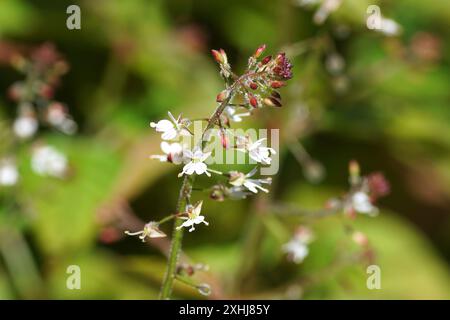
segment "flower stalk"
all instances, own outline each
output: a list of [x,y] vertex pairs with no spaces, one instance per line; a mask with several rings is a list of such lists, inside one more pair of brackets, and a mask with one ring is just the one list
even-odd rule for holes
[[[182,246],[183,228],[180,228],[183,222],[184,221],[176,217],[174,224],[172,236],[171,245],[167,266],[159,296],[160,301],[170,299],[173,287],[173,283],[176,276],[178,261]],[[176,210],[177,213],[184,212],[186,208],[186,205],[190,203],[190,199],[195,179],[193,175],[185,175],[180,190]],[[234,94],[230,93],[217,108],[213,114],[209,119],[205,129],[202,134],[201,147],[202,151],[206,142],[203,138],[208,130],[214,127],[215,123],[219,120],[221,114],[232,98]]]

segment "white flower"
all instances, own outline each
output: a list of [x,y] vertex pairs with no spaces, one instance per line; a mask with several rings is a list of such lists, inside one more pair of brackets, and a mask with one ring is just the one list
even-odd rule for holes
[[286,252],[292,260],[293,262],[297,263],[301,263],[305,258],[309,252],[308,244],[313,240],[313,235],[312,231],[308,228],[304,227],[299,227],[294,236],[288,243],[284,244],[282,248],[284,252]]
[[287,243],[283,245],[283,251],[287,253],[294,263],[301,263],[309,253],[309,250],[308,245],[294,238]]
[[379,30],[379,31],[388,36],[394,36],[400,34],[401,30],[401,26],[396,22],[394,20],[385,18],[381,18],[381,23],[380,21],[381,27]]
[[230,178],[229,183],[236,187],[240,187],[243,186],[249,190],[254,193],[258,193],[258,189],[264,192],[268,193],[270,191],[260,186],[263,184],[271,184],[272,181],[271,178],[261,179],[248,179],[256,173],[257,169],[256,166],[252,171],[247,174],[235,171],[230,172]]
[[371,216],[377,215],[378,213],[378,208],[377,208],[371,204],[370,198],[365,192],[359,191],[355,193],[354,193],[351,198],[351,204],[355,211],[360,213],[367,214]]
[[186,227],[186,228],[190,227],[189,232],[191,232],[195,230],[194,224],[198,224],[203,223],[208,226],[209,224],[210,223],[206,222],[204,216],[200,215],[203,201],[199,201],[195,206],[189,205],[187,207],[187,217],[182,217],[180,218],[187,221],[183,222],[181,226],[177,227],[177,229],[181,229],[182,227]]
[[246,137],[238,136],[237,139],[237,150],[243,152],[248,152],[250,158],[257,162],[264,164],[270,164],[272,160],[270,157],[272,154],[276,154],[276,152],[273,148],[261,146],[262,142],[266,140],[266,138],[259,139],[253,143],[247,135]]
[[143,230],[141,231],[135,232],[125,231],[125,234],[132,236],[137,235],[139,235],[139,239],[141,239],[143,243],[144,242],[146,237],[153,238],[157,238],[166,237],[166,234],[159,229],[158,227],[158,223],[153,221],[146,224],[145,225]]
[[186,150],[184,152],[184,157],[191,160],[183,167],[183,171],[177,176],[181,177],[184,174],[191,175],[195,172],[198,176],[204,173],[208,176],[210,176],[207,166],[204,161],[210,156],[211,152],[204,153],[197,147],[194,151]]
[[232,121],[235,122],[240,122],[242,121],[242,117],[249,116],[252,114],[250,112],[240,113],[236,113],[236,109],[230,106],[226,106],[223,112],[223,114],[227,117]]
[[15,120],[13,126],[13,130],[17,137],[21,138],[22,139],[26,139],[32,137],[36,132],[38,128],[38,122],[36,118],[32,116],[26,115],[22,116],[21,116]]
[[181,164],[183,161],[183,147],[181,144],[177,143],[169,143],[165,141],[164,140],[161,144],[161,148],[165,155],[154,155],[150,156],[150,158],[159,160],[162,162],[170,162],[176,164]]
[[67,160],[66,156],[58,151],[54,148],[50,146],[38,146],[33,152],[31,163],[33,171],[40,175],[47,176],[51,176],[61,178],[63,178],[66,172],[67,168]]
[[156,129],[156,131],[162,133],[161,138],[164,140],[171,140],[177,138],[180,134],[185,136],[190,135],[189,131],[185,127],[189,124],[186,120],[181,118],[181,114],[176,120],[173,116],[169,111],[168,113],[170,120],[165,119],[161,120],[156,123],[152,122],[150,124],[151,127]]
[[11,186],[15,185],[18,181],[19,177],[19,174],[16,166],[12,161],[8,160],[4,160],[0,165],[0,185],[3,186]]
[[64,133],[70,135],[74,134],[77,131],[78,127],[76,123],[68,114],[65,107],[60,103],[55,102],[50,105],[47,110],[46,116],[46,120],[49,124],[58,129]]

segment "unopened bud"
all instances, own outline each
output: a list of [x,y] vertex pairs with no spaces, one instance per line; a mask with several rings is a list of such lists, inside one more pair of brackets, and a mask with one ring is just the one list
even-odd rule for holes
[[276,89],[280,88],[286,84],[282,81],[272,81],[271,83],[271,87],[275,89]]
[[355,243],[361,246],[367,246],[368,244],[368,240],[367,236],[364,233],[357,231],[353,233],[352,238]]
[[229,145],[229,140],[224,131],[220,131],[220,137],[222,146],[224,149],[228,149]]
[[228,96],[228,91],[226,90],[224,90],[218,94],[216,98],[216,101],[219,102],[223,102]]
[[266,45],[264,44],[262,45],[259,47],[258,47],[253,56],[255,57],[253,58],[259,58],[264,51],[265,51],[266,47]]
[[355,184],[359,182],[360,178],[360,167],[357,161],[355,160],[351,160],[349,163],[349,168],[350,182],[351,184]]
[[218,201],[220,202],[225,200],[225,193],[223,187],[220,185],[216,185],[212,187],[212,190],[210,194],[210,198],[213,200]]
[[252,90],[256,90],[258,87],[258,85],[256,83],[252,82],[253,83],[249,83],[251,84],[249,85]]
[[277,99],[273,97],[269,97],[264,99],[264,104],[265,104],[270,107],[280,107],[282,106],[281,102]]
[[267,64],[272,58],[272,56],[267,56],[260,62],[264,65]]
[[249,98],[249,102],[252,107],[257,108],[258,106],[258,102],[255,96],[251,95]]
[[221,64],[225,63],[224,62],[224,58],[221,53],[222,52],[220,52],[216,50],[212,49],[211,52],[213,56],[216,61],[217,62]]

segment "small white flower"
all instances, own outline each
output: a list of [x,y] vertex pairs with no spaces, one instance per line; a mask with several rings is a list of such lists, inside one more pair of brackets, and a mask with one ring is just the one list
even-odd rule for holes
[[50,146],[38,146],[33,152],[31,163],[33,171],[40,175],[47,176],[52,176],[54,177],[63,178],[66,172],[67,168],[67,160],[66,156],[58,151],[54,148]]
[[191,160],[183,167],[183,171],[177,176],[181,177],[184,174],[191,175],[195,172],[198,176],[204,173],[208,176],[212,175],[208,171],[207,165],[203,162],[210,156],[211,152],[204,153],[199,149],[201,148],[197,148],[193,151],[187,150],[184,151],[184,157]]
[[181,144],[177,143],[169,143],[165,141],[164,140],[161,144],[161,148],[165,155],[154,155],[150,156],[150,158],[159,160],[162,162],[170,162],[176,164],[181,164],[183,161],[183,147]]
[[246,137],[238,136],[237,139],[237,150],[243,152],[248,152],[250,158],[257,162],[264,164],[270,165],[272,159],[269,157],[273,154],[276,154],[276,152],[273,148],[261,146],[262,142],[266,140],[266,138],[259,139],[253,143],[247,135]]
[[21,116],[15,120],[13,126],[13,130],[17,137],[21,138],[22,139],[27,139],[33,136],[36,132],[38,128],[38,123],[37,119],[33,116],[28,115],[25,115]]
[[381,27],[379,30],[379,31],[388,36],[394,36],[400,34],[401,30],[401,26],[398,23],[391,19],[386,18],[382,18],[381,21]]
[[367,214],[371,216],[377,215],[378,213],[378,208],[377,208],[371,203],[370,198],[365,192],[359,191],[355,193],[354,193],[351,198],[351,204],[355,211],[360,213]]
[[8,160],[3,160],[0,164],[0,185],[3,186],[13,186],[17,183],[19,178],[19,174],[16,166],[12,161]]
[[258,189],[264,192],[268,193],[270,191],[262,187],[262,184],[271,184],[272,181],[271,178],[261,179],[248,179],[251,177],[257,172],[256,166],[252,171],[247,174],[235,171],[230,172],[230,178],[229,183],[236,187],[240,187],[243,186],[249,190],[254,193],[258,193]]
[[55,102],[50,105],[47,110],[46,117],[46,121],[52,126],[56,128],[66,134],[71,135],[77,131],[78,127],[76,123],[68,114],[66,110],[65,106],[60,103]]
[[223,112],[223,114],[227,117],[232,121],[235,122],[240,122],[242,121],[242,117],[249,116],[252,114],[250,112],[240,113],[236,113],[236,109],[230,106],[226,106]]
[[304,243],[296,239],[292,239],[287,243],[283,245],[283,251],[287,253],[294,263],[301,263],[306,257],[309,253],[309,249],[307,245]]
[[195,230],[194,224],[198,224],[203,223],[208,226],[209,224],[210,223],[206,222],[204,216],[200,215],[203,201],[199,201],[195,206],[189,205],[187,207],[187,217],[181,217],[181,219],[185,220],[187,220],[183,222],[181,226],[177,227],[177,229],[181,229],[182,227],[186,227],[186,228],[190,227],[189,232],[191,232]]
[[284,252],[286,252],[293,262],[297,263],[301,263],[306,257],[309,253],[308,245],[313,239],[313,235],[312,231],[308,228],[304,227],[299,227],[294,236],[288,243],[284,244],[282,248]]
[[169,111],[168,113],[170,120],[165,119],[161,120],[156,123],[151,121],[150,126],[156,129],[156,131],[162,133],[161,138],[164,140],[172,140],[176,138],[180,135],[186,136],[190,135],[189,131],[185,128],[189,123],[184,119],[182,119],[181,114],[176,120],[173,116]]
[[139,239],[141,239],[143,243],[144,242],[146,237],[153,238],[157,238],[166,237],[166,234],[159,229],[158,224],[159,223],[153,221],[146,224],[145,225],[143,230],[141,231],[135,232],[125,231],[125,234],[132,236],[139,235]]

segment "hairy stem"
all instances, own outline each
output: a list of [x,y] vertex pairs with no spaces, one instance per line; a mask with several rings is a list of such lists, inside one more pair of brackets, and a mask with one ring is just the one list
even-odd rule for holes
[[[175,220],[172,236],[171,247],[168,262],[159,297],[159,299],[164,300],[170,299],[173,286],[173,282],[176,276],[176,272],[178,263],[178,259],[182,248],[183,228],[177,228],[182,225],[182,220],[176,217]],[[202,134],[202,138],[200,142],[202,150],[207,142],[204,138],[208,130],[214,127],[215,123],[217,123],[223,111],[233,97],[235,88],[238,86],[236,81],[230,88],[229,95],[216,109],[209,119],[205,129]],[[180,191],[177,204],[177,214],[183,212],[187,203],[190,201],[191,193],[193,188],[194,176],[189,176],[185,175],[183,181]]]

